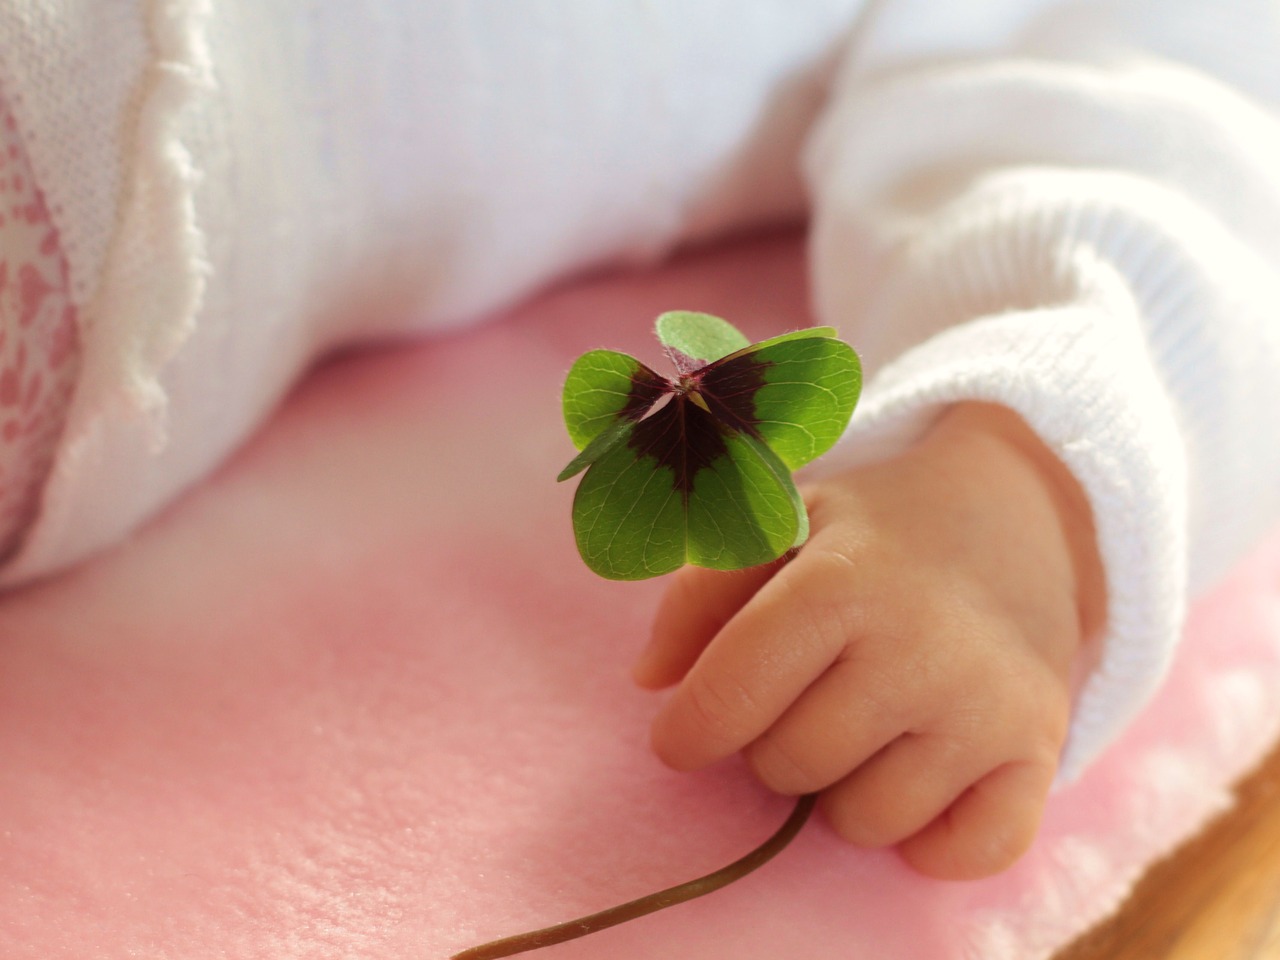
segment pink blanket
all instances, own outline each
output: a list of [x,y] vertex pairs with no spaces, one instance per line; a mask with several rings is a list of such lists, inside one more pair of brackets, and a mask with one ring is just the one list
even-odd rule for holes
[[[648,326],[656,312],[677,307],[719,312],[758,336],[805,323],[800,249],[788,238],[689,259],[654,274],[578,283],[477,331],[419,346],[354,354],[317,370],[238,458],[125,545],[70,574],[0,599],[0,956],[13,959],[442,958],[474,942],[569,918],[714,869],[753,846],[783,820],[790,804],[759,789],[734,762],[695,776],[667,772],[645,748],[655,698],[629,686],[625,670],[643,642],[660,583],[615,584],[593,578],[575,556],[569,522],[571,487],[552,480],[572,452],[558,419],[562,373],[580,350],[603,345],[654,357]],[[1171,681],[1116,751],[1053,800],[1041,841],[1014,871],[985,883],[943,884],[916,877],[891,854],[844,846],[816,819],[777,861],[720,894],[543,953],[551,958],[829,958],[1030,960],[1045,956],[1116,906],[1141,870],[1227,803],[1226,784],[1260,758],[1280,723],[1280,540],[1273,540],[1197,608]]]

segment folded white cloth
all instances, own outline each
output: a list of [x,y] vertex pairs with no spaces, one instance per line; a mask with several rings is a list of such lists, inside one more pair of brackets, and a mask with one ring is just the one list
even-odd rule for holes
[[[472,0],[370,4],[236,0],[103,4],[92,0],[2,0],[0,78],[61,237],[80,320],[83,366],[38,517],[2,576],[10,583],[59,567],[115,540],[216,463],[259,422],[305,366],[335,345],[464,323],[575,269],[658,257],[679,242],[803,212],[798,153],[820,110],[807,161],[814,220],[813,275],[818,312],[852,338],[872,374],[843,455],[867,458],[907,442],[944,403],[972,397],[1014,406],[1076,473],[1091,499],[1108,574],[1109,623],[1077,712],[1064,769],[1075,772],[1110,741],[1159,683],[1180,632],[1184,606],[1280,516],[1280,326],[1280,125],[1280,17],[1262,0],[1205,5],[1194,0],[1009,0],[981,5],[849,0],[665,0],[598,5]],[[824,103],[827,77],[840,58],[839,81]]]
[[307,363],[340,343],[471,320],[566,272],[603,263],[652,259],[683,238],[802,209],[801,187],[793,156],[819,98],[814,77],[837,43],[854,3],[633,3],[613,5],[477,2],[357,4],[244,0],[100,3],[94,0],[0,2],[0,85],[9,93],[42,188],[58,221],[83,322],[84,367],[38,522],[3,575],[9,583],[56,568],[115,540],[217,462],[256,425]]

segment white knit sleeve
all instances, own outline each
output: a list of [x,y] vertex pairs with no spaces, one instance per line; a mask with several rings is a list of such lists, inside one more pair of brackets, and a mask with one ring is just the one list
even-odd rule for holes
[[814,197],[813,266],[817,306],[825,321],[844,328],[862,354],[870,378],[845,447],[853,457],[907,443],[943,405],[967,398],[995,401],[1016,409],[1075,473],[1091,501],[1107,578],[1109,619],[1096,665],[1080,694],[1062,773],[1071,778],[1114,739],[1157,687],[1177,642],[1187,601],[1215,579],[1280,517],[1280,126],[1280,10],[1251,0],[1210,5],[1188,0],[1119,0],[1113,3],[1011,2],[975,8],[893,0],[880,6],[856,39],[828,112],[811,142],[807,168]]

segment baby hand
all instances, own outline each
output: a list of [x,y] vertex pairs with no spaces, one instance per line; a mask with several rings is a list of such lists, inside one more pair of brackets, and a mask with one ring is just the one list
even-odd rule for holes
[[759,780],[783,794],[823,791],[821,805],[837,833],[860,846],[896,845],[908,862],[925,874],[950,879],[981,878],[1009,867],[1033,840],[1068,727],[1072,663],[1083,640],[1101,624],[1106,600],[1087,501],[1070,473],[1015,414],[1001,407],[966,402],[950,409],[918,444],[892,460],[825,478],[805,490],[813,532],[792,562],[727,574],[689,567],[677,574],[656,616],[653,639],[634,670],[638,682],[653,689],[681,681],[653,724],[653,746],[663,761],[680,770],[695,769],[743,749]]

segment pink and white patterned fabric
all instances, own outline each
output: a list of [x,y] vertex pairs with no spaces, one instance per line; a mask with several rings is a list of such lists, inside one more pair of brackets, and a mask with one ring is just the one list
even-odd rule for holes
[[49,472],[75,384],[79,358],[77,309],[69,295],[67,267],[57,231],[34,177],[11,110],[0,91],[0,560],[12,554],[39,511],[41,487]]

